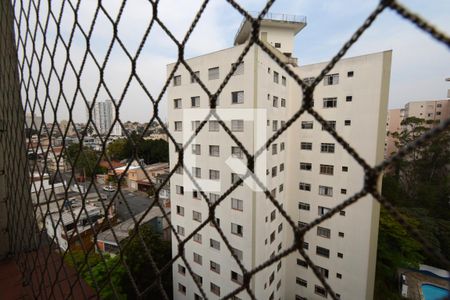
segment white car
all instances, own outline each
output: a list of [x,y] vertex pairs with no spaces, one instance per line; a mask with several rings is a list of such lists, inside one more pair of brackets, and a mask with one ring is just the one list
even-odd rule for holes
[[103,190],[109,192],[114,192],[116,189],[114,187],[110,186],[105,186],[104,185]]

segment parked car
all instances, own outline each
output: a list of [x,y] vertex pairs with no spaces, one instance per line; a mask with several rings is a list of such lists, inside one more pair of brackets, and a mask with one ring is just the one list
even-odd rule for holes
[[110,186],[105,186],[104,185],[103,190],[109,192],[113,192],[117,190],[113,187],[111,186]]

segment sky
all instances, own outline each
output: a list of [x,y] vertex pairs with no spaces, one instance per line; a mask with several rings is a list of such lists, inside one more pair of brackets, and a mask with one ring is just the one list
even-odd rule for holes
[[[62,75],[68,56],[71,63],[62,77],[44,75],[50,83],[48,89],[50,97],[46,97],[47,90],[43,80],[37,82],[37,98],[43,103],[48,98],[44,114],[47,122],[51,122],[54,115],[52,107],[57,110],[56,118],[60,121],[68,118],[68,110],[73,106],[73,118],[75,122],[86,122],[86,101],[109,99],[121,99],[120,120],[149,122],[153,111],[149,95],[156,99],[161,96],[162,101],[159,105],[160,116],[165,120],[167,110],[165,96],[160,93],[167,76],[166,65],[175,61],[177,57],[177,47],[159,25],[155,23],[141,49],[136,64],[138,74],[146,89],[134,78],[127,84],[131,69],[130,60],[117,41],[112,44],[112,50],[108,55],[113,29],[109,18],[116,19],[122,0],[102,1],[108,16],[101,10],[95,21],[90,42],[91,53],[84,59],[87,44],[79,28],[75,27],[71,38],[75,15],[68,4],[78,5],[76,0],[65,1],[61,22],[60,34],[66,43],[70,41],[70,48],[66,52],[59,39],[53,59],[44,51],[40,70],[37,63],[33,65],[31,72],[49,74],[52,65]],[[443,45],[391,10],[386,9],[345,56],[348,57],[387,50],[393,50],[389,108],[399,108],[409,101],[439,99],[445,98],[450,84],[443,79],[450,76],[450,51]],[[302,65],[330,60],[377,6],[378,1],[366,0],[277,0],[269,11],[275,13],[285,13],[306,16],[308,25],[297,35],[294,54]],[[225,0],[211,0],[186,45],[184,57],[189,58],[230,47],[243,17]],[[117,29],[118,35],[131,56],[135,56],[153,14],[152,7],[148,0],[130,0],[125,3],[122,16]],[[182,40],[201,4],[199,0],[160,0],[157,15],[178,40]],[[428,20],[446,34],[450,34],[450,0],[403,0],[402,3]],[[98,2],[81,0],[77,18],[79,25],[87,33],[90,29]],[[29,24],[34,24],[37,18],[44,22],[50,10],[59,16],[63,1],[51,1],[51,8],[42,3],[38,17],[33,11],[29,17]],[[36,39],[38,54],[44,41],[53,50],[57,34],[55,22],[50,20],[45,38],[39,30]],[[261,11],[266,1],[254,0],[239,1],[243,7],[250,11]],[[98,88],[100,74],[92,55],[101,66],[109,55],[104,70],[104,85]],[[81,73],[78,81],[71,67]],[[37,99],[31,90],[28,94],[29,99]]]

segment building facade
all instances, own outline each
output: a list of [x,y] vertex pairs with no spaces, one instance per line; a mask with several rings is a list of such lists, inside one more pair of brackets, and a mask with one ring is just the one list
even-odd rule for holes
[[[111,136],[122,136],[122,129],[119,123],[117,122],[114,123],[116,113],[115,108],[111,100],[106,100],[104,101],[99,101],[95,102],[92,112],[92,121],[96,126],[100,134],[104,135],[108,134],[112,126]],[[89,110],[87,113],[87,117],[89,120]],[[96,132],[94,130],[94,135]]]
[[[256,166],[264,165],[264,183],[291,218],[301,226],[315,219],[363,188],[364,172],[357,163],[311,115],[304,114],[268,148]],[[390,76],[391,52],[388,51],[341,60],[315,89],[314,108],[370,164],[374,165],[382,160]],[[251,155],[259,149],[258,139],[262,133],[265,142],[302,106],[302,92],[297,83],[266,53],[253,45],[219,95],[217,112]],[[342,299],[373,299],[379,211],[379,204],[369,195],[307,233],[304,246],[307,253]],[[179,168],[171,178],[171,218],[173,225],[183,240],[208,218],[209,208],[246,170],[238,167],[246,164],[245,155],[213,117],[186,148],[184,158],[186,168],[198,182],[217,183],[205,186],[217,189],[203,189],[210,201],[209,205],[201,196],[197,186],[192,187],[186,171]],[[264,193],[245,183],[240,185],[215,208],[215,216],[235,255],[247,270],[251,270],[291,246],[294,240],[290,226]],[[238,264],[214,226],[207,224],[186,243],[184,254],[208,298],[223,298],[242,284],[243,276]],[[255,274],[250,285],[257,299],[324,299],[331,298],[299,254],[295,252]],[[196,112],[209,108],[209,98],[196,81],[185,68],[179,67],[168,90],[168,114],[170,131],[179,145],[184,144],[203,119]],[[299,77],[310,83],[327,63],[299,66],[296,58],[292,57],[295,36],[306,24],[303,18],[295,17],[283,20],[265,19],[261,25],[260,38],[277,58],[288,64]],[[243,22],[236,37],[234,47],[187,60],[188,64],[210,91],[215,93],[246,45],[251,31],[249,23]],[[182,260],[178,259],[173,265],[174,299],[201,299],[201,294]],[[178,153],[174,144],[170,142],[170,169],[176,168]],[[178,240],[172,236],[173,256],[178,252]],[[238,294],[234,299],[249,299],[245,291]],[[174,63],[168,66],[168,75],[173,71]],[[261,110],[265,116],[261,123]]]

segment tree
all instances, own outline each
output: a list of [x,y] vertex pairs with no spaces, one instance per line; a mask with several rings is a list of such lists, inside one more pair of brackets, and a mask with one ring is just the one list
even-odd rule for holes
[[[147,254],[146,247],[151,255],[159,271],[171,261],[171,246],[170,242],[162,240],[161,235],[157,233],[148,225],[144,225],[139,228],[143,241],[137,235],[130,240],[130,244],[125,251],[125,260],[130,269],[133,276],[140,291],[142,291],[153,284],[157,278],[156,275],[157,270],[153,267]],[[170,265],[162,274],[161,279],[162,285],[167,295],[171,298],[172,292],[172,269]],[[161,292],[156,284],[147,294],[152,296],[155,299],[162,299]],[[128,296],[134,295],[134,289],[128,278],[124,283],[124,290]]]
[[104,172],[103,170],[96,165],[98,160],[99,156],[95,151],[87,147],[82,147],[80,151],[80,144],[70,144],[65,150],[65,157],[68,161],[71,166],[80,174],[84,174],[88,177]]
[[129,142],[125,139],[119,139],[110,143],[107,147],[107,153],[109,157],[113,160],[121,160],[132,157],[131,156],[131,150]]

